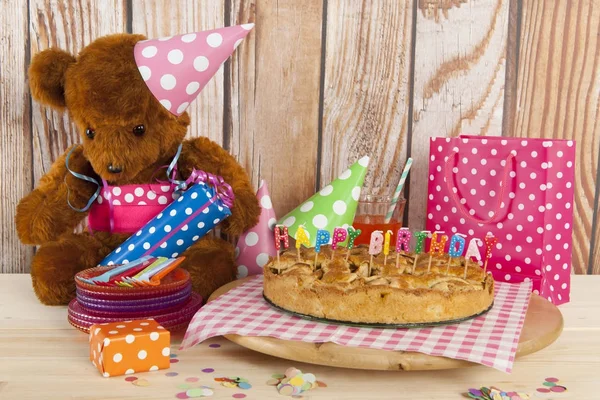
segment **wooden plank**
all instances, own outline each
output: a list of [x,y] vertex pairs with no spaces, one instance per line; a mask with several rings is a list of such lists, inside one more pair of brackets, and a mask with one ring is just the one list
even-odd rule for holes
[[[523,0],[522,31],[520,43],[517,102],[518,111],[513,135],[520,137],[535,137],[573,139],[577,142],[575,192],[573,247],[573,268],[576,273],[586,273],[590,259],[592,226],[600,134],[600,67],[600,4],[593,0],[582,0],[575,2],[540,2],[532,0]],[[600,273],[600,267],[594,267],[595,273]]]
[[[132,32],[143,34],[150,38],[157,38],[219,28],[225,26],[224,19],[224,1],[216,0],[204,1],[184,0],[175,2],[167,0],[145,0],[143,1],[132,1]],[[218,143],[223,144],[224,67],[223,66],[208,83],[196,99],[187,110],[191,118],[191,124],[187,137],[205,136]]]
[[470,0],[448,1],[419,0],[416,21],[416,40],[413,121],[411,156],[416,160],[411,173],[409,226],[414,229],[421,229],[425,226],[429,143],[429,137],[456,136],[462,133],[480,135],[500,135],[502,131],[506,54],[509,14],[509,0]]
[[31,114],[28,87],[25,75],[29,59],[28,54],[29,39],[27,2],[2,2],[0,9],[0,58],[1,62],[0,73],[0,134],[0,170],[2,174],[0,185],[0,222],[1,226],[0,261],[0,272],[27,272],[34,252],[31,247],[21,245],[16,234],[14,219],[16,206],[19,200],[31,190],[32,186],[31,166],[32,162]]
[[327,4],[325,74],[324,80],[322,146],[320,177],[320,186],[324,186],[362,156],[367,155],[371,156],[371,164],[365,182],[365,190],[374,193],[391,195],[400,178],[406,157],[407,148],[405,139],[408,128],[409,84],[413,14],[411,2],[396,2],[384,1],[358,2],[351,0],[329,0]]
[[[56,2],[44,0],[30,0],[30,15],[31,55],[50,47],[58,47],[76,55],[86,45],[101,36],[112,33],[126,32],[126,0],[91,0],[82,2],[74,0]],[[67,113],[62,115],[46,107],[41,106],[34,101],[32,108],[33,139],[34,147],[34,184],[48,170],[54,160],[64,152],[71,144],[81,142],[74,124],[70,122]]]
[[588,268],[588,273],[593,274],[600,275],[600,157],[598,163],[598,168],[596,174],[596,187],[594,221],[594,225],[595,229],[593,233],[591,244],[590,257]]
[[226,143],[231,152],[247,170],[256,186],[262,177],[268,182],[273,204],[278,216],[282,216],[314,193],[317,161],[318,133],[319,87],[321,48],[322,3],[318,1],[270,0],[231,0],[229,7],[231,25],[255,21],[255,28],[236,51],[232,60],[227,109]]

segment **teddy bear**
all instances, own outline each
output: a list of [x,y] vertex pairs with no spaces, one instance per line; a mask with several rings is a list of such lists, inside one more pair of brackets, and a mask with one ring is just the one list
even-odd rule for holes
[[[85,208],[99,188],[84,175],[113,186],[153,183],[161,166],[170,164],[181,144],[181,151],[177,163],[177,178],[186,179],[194,169],[220,176],[231,186],[235,197],[230,216],[221,223],[221,231],[230,236],[237,236],[257,223],[261,211],[248,176],[243,167],[225,149],[205,137],[184,140],[190,121],[189,115],[178,106],[176,112],[157,98],[147,82],[148,73],[133,54],[137,44],[145,43],[146,37],[135,34],[114,34],[97,39],[81,50],[77,56],[56,48],[44,50],[33,57],[28,73],[32,97],[39,102],[61,112],[66,111],[75,123],[81,136],[81,143],[71,147],[55,161],[34,190],[19,202],[16,212],[16,227],[20,240],[25,244],[39,246],[32,261],[31,274],[34,291],[41,302],[48,305],[66,304],[75,297],[74,277],[77,272],[94,267],[134,232],[114,232],[109,229],[79,232],[74,230],[94,208],[96,202]],[[198,240],[182,254],[186,258],[181,266],[190,272],[192,288],[205,299],[217,288],[235,279],[236,269],[233,245],[218,237],[207,235]],[[198,56],[193,60],[196,71],[205,70],[208,62]],[[190,34],[170,40],[180,40],[182,45],[197,36]],[[213,47],[224,40],[208,35],[208,44]],[[169,52],[169,61],[179,61],[183,55],[174,60]],[[225,60],[239,43],[235,42]],[[146,57],[153,51],[144,50]],[[190,94],[190,85],[186,89]]]

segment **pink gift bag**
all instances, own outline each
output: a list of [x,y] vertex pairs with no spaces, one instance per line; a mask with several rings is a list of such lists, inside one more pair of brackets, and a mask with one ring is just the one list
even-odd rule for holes
[[[561,304],[569,301],[572,243],[575,143],[570,140],[556,140],[474,136],[463,136],[456,138],[430,138],[430,151],[427,214],[427,229],[431,231],[444,231],[449,237],[454,233],[467,234],[467,242],[472,237],[483,239],[489,232],[498,238],[498,242],[488,263],[488,270],[492,272],[496,280],[516,283],[529,280],[533,281],[533,291],[556,304]],[[481,255],[485,254],[482,242]]]

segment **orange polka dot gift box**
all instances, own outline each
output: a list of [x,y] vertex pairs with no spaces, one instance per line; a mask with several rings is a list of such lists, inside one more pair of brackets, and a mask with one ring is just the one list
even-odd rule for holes
[[94,365],[104,377],[108,377],[164,369],[168,369],[170,365],[170,333],[153,319],[146,319],[91,325],[89,337],[90,345],[90,359]]

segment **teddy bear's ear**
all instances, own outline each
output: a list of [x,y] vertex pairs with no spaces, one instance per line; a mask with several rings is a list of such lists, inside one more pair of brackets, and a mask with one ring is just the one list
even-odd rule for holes
[[76,61],[75,57],[69,53],[59,49],[52,48],[43,51],[35,55],[32,60],[29,70],[29,82],[33,98],[43,104],[48,105],[60,111],[64,110],[66,105],[64,89],[65,83],[65,75],[68,67]]

